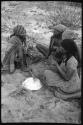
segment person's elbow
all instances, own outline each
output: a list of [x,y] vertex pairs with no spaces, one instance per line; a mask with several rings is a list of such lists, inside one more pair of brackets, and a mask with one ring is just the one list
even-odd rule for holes
[[71,78],[65,77],[65,81],[69,81],[70,79]]

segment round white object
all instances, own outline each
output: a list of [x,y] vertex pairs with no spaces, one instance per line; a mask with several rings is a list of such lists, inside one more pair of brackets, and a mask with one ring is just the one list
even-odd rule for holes
[[42,86],[42,85],[39,79],[35,78],[35,79],[32,77],[27,78],[22,84],[23,86],[24,87],[27,89],[34,90],[39,90]]

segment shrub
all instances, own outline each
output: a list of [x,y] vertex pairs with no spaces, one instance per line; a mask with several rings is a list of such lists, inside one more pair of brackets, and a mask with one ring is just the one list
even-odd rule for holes
[[77,28],[81,27],[81,20],[82,16],[80,15],[82,15],[81,8],[75,7],[75,6],[61,5],[62,4],[55,6],[54,12],[52,14],[51,12],[49,16],[48,17],[48,27],[51,28],[58,24],[60,24],[60,23],[68,27],[73,28]]

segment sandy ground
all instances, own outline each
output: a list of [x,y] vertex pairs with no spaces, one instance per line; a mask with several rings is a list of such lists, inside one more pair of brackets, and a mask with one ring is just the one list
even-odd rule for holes
[[25,88],[20,89],[22,85],[22,82],[30,75],[27,73],[23,73],[18,70],[16,70],[14,74],[9,75],[9,74],[2,75],[2,81],[4,82],[2,87],[1,90],[1,107],[2,105],[1,112],[1,119],[3,123],[7,123],[14,122],[14,123],[19,122],[37,122],[62,123],[79,123],[80,121],[80,115],[81,111],[79,107],[78,103],[73,102],[69,102],[61,100],[53,96],[53,94],[47,89],[43,87],[40,90],[36,91],[32,91],[24,89]]
[[[74,101],[70,102],[64,101],[57,98],[53,96],[53,94],[47,89],[43,87],[40,90],[36,91],[32,91],[23,89],[19,90],[20,87],[21,89],[22,83],[29,75],[28,72],[26,73],[21,72],[20,70],[16,70],[13,74],[9,74],[1,75],[1,78],[3,82],[1,88],[1,119],[2,123],[9,123],[14,122],[12,123],[21,122],[35,122],[61,123],[80,123],[81,115],[81,110],[78,104],[79,103]],[[1,50],[2,48],[1,55],[1,59],[3,59],[5,54],[7,43],[7,38],[10,34],[13,27],[15,25],[19,23],[25,26],[28,34],[36,38],[37,42],[39,42],[43,44],[49,45],[50,39],[51,34],[52,36],[52,32],[46,27],[45,23],[46,15],[48,15],[48,12],[45,11],[40,9],[40,8],[35,7],[34,4],[29,4],[29,2],[20,2],[22,3],[17,2],[16,5],[12,6],[9,6],[8,2],[3,2],[2,7],[6,9],[3,9],[2,12],[2,22],[3,30],[1,36],[2,34],[2,39]],[[33,67],[36,71],[36,65],[33,65]],[[42,66],[42,63],[40,67],[44,67],[46,66]],[[79,29],[78,32],[79,33],[80,33]],[[41,73],[42,68],[40,70]],[[19,14],[19,19],[18,17]]]

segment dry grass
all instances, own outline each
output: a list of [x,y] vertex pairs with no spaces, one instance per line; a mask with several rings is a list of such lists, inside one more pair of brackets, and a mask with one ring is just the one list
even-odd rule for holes
[[72,29],[76,29],[81,28],[82,24],[82,12],[81,8],[75,7],[76,6],[71,7],[73,6],[63,5],[57,5],[59,6],[55,6],[54,11],[50,13],[50,17],[49,15],[48,20],[49,24],[48,22],[48,27],[51,28],[60,23]]

